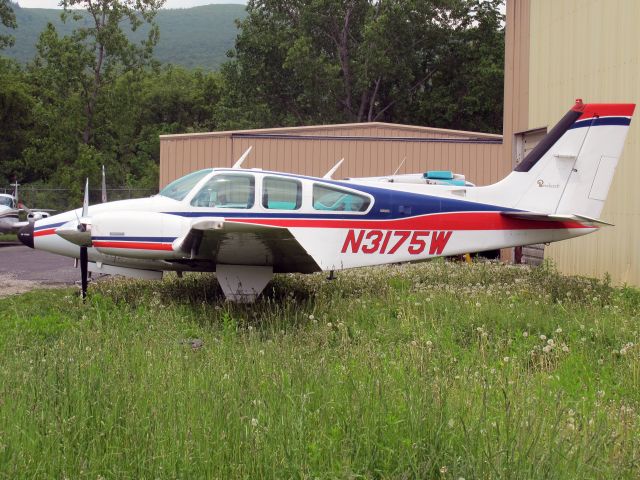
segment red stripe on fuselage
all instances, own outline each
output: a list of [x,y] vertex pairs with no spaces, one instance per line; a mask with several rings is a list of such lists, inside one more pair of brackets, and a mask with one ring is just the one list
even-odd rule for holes
[[168,243],[135,242],[129,242],[121,241],[123,242],[103,241],[93,241],[92,246],[99,248],[110,248],[133,249],[156,250],[170,251],[173,250],[172,245]]
[[33,234],[34,237],[38,237],[47,235],[54,234],[55,232],[55,228],[51,228],[53,229],[46,229],[38,231],[35,231]]
[[577,222],[566,221],[562,222],[550,221],[539,221],[520,219],[503,216],[498,212],[466,212],[460,213],[434,214],[398,219],[387,220],[329,219],[302,219],[228,218],[227,222],[247,223],[259,225],[283,227],[322,228],[346,228],[392,230],[526,230],[549,229],[594,228]]

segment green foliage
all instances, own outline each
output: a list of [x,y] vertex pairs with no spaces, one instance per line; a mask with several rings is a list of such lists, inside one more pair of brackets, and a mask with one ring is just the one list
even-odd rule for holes
[[439,261],[419,265],[362,269],[340,273],[335,281],[327,282],[323,275],[278,275],[256,305],[233,305],[224,301],[212,275],[193,275],[156,282],[113,280],[92,285],[86,305],[70,290],[40,291],[0,300],[0,398],[6,415],[0,416],[0,471],[6,477],[236,478],[636,478],[640,435],[640,358],[638,324],[639,290],[613,287],[598,280],[561,276],[549,266],[539,270],[493,264],[455,264]]
[[252,1],[247,5],[248,16],[238,24],[241,29],[231,61],[222,69],[228,94],[220,108],[228,117],[228,126],[266,126],[379,120],[450,128],[500,131],[502,124],[502,73],[504,53],[504,33],[499,0],[474,0],[386,1],[356,0],[349,2],[333,0],[315,0],[308,2],[289,0],[284,2]]
[[16,18],[11,0],[0,0],[0,50],[13,45],[15,40],[13,36],[2,33],[3,32],[2,27],[6,28],[15,29],[17,26]]
[[24,83],[22,73],[19,67],[15,62],[0,57],[0,126],[0,160],[0,178],[12,179],[13,174],[21,174],[25,171],[22,167],[22,153],[28,142],[28,136],[34,120],[33,116],[34,100],[30,92],[29,86]]

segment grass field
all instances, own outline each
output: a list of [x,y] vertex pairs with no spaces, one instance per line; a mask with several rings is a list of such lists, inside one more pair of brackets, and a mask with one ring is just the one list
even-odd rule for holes
[[421,265],[364,269],[342,273],[330,283],[320,275],[279,277],[271,284],[265,297],[252,306],[225,304],[212,276],[197,275],[160,282],[108,281],[93,285],[86,306],[79,301],[75,290],[39,291],[0,300],[0,476],[7,478],[468,478],[637,478],[640,474],[640,290],[611,287],[603,281],[563,277],[547,267],[534,270],[486,263],[471,265],[434,262]]

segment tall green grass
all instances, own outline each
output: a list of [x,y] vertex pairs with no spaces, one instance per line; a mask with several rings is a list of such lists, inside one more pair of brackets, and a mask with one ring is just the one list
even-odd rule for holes
[[226,304],[212,276],[196,275],[153,282],[114,280],[93,285],[85,306],[72,290],[40,291],[0,300],[0,475],[7,478],[624,478],[640,476],[640,371],[639,328],[640,291],[629,288],[613,288],[605,281],[560,276],[549,266],[535,270],[486,263],[471,265],[434,262],[420,265],[363,269],[342,273],[330,283],[322,275],[277,277],[256,305]]

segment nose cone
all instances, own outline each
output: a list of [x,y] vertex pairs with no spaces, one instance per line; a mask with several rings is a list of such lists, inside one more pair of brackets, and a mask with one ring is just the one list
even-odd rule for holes
[[29,223],[29,224],[21,228],[18,233],[18,240],[26,246],[33,249],[34,247],[34,223]]

